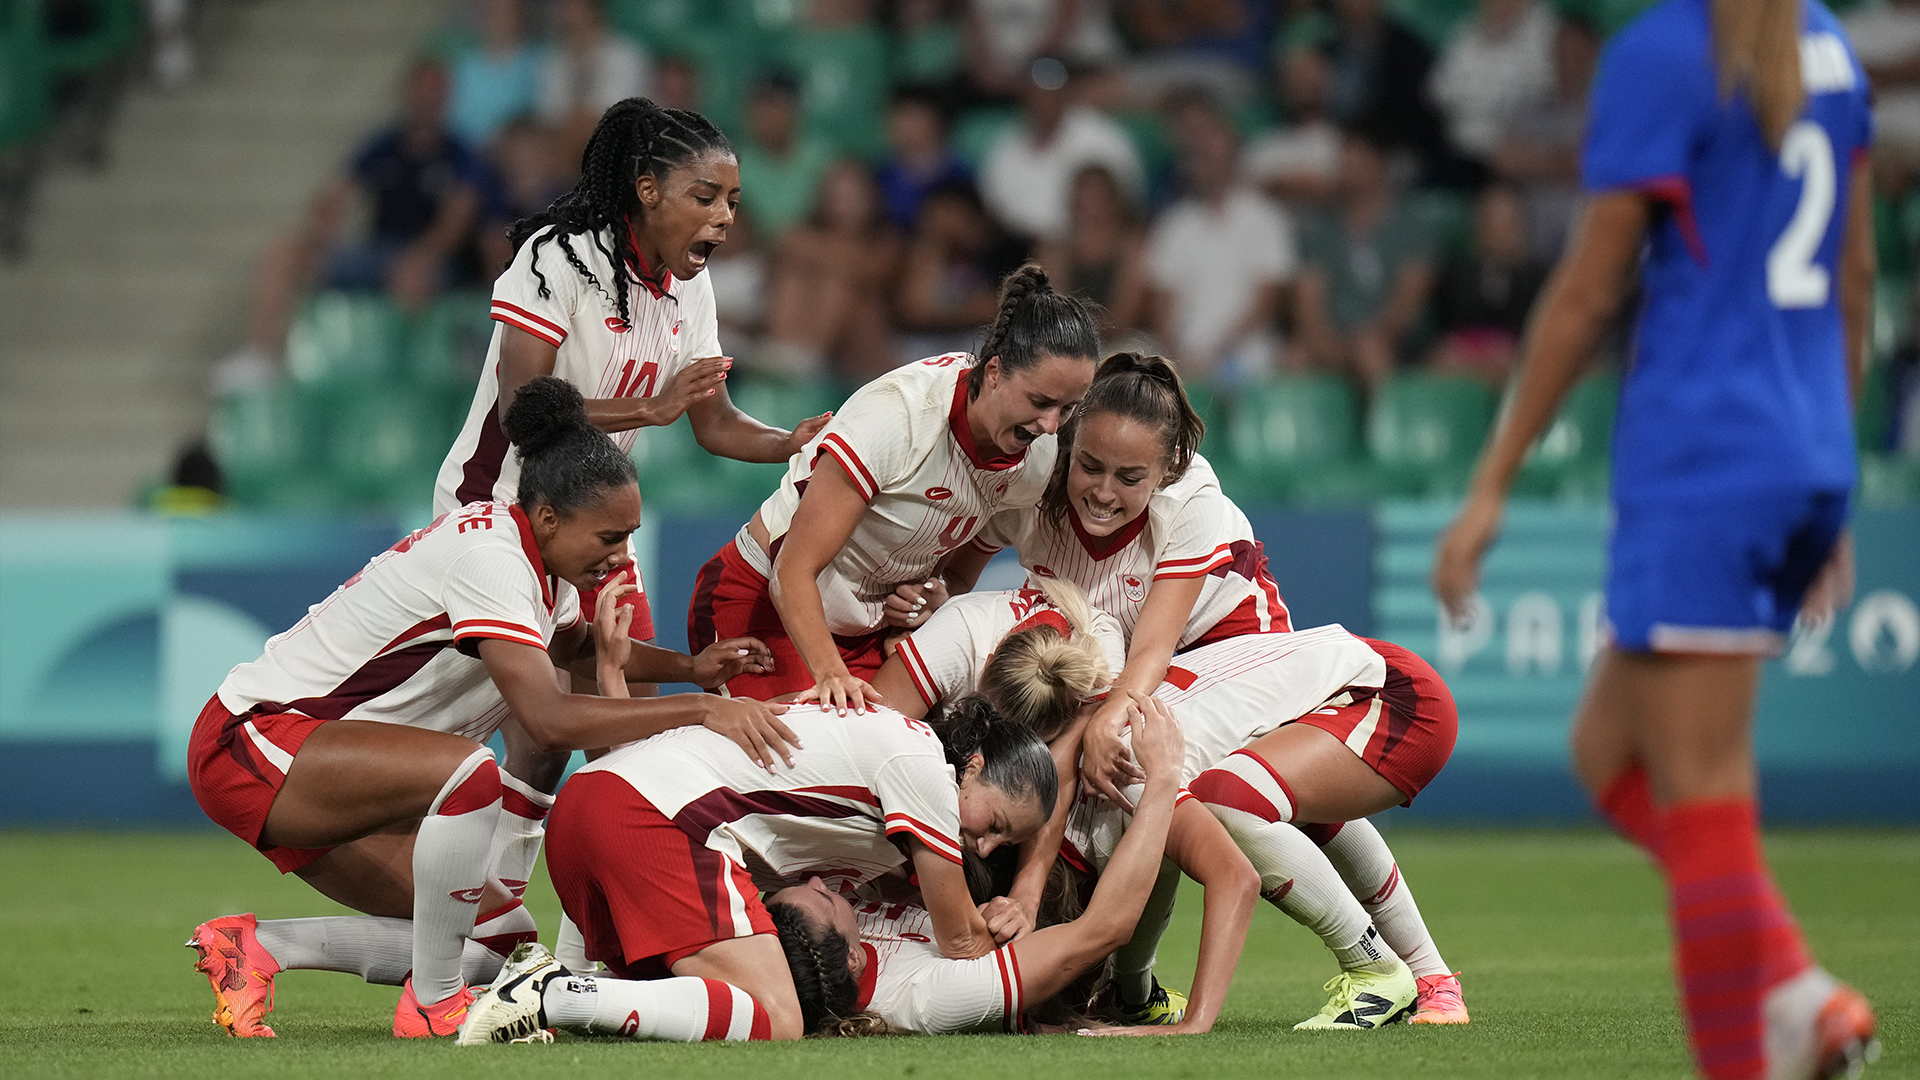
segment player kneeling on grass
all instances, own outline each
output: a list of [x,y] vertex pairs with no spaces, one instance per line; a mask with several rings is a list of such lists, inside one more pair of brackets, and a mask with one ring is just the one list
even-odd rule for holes
[[[512,942],[532,938],[534,923],[508,891],[488,885],[504,794],[502,776],[484,742],[510,713],[542,751],[599,747],[638,740],[681,725],[703,725],[770,765],[794,740],[773,706],[706,695],[628,701],[567,694],[557,687],[556,666],[592,668],[591,643],[580,616],[578,590],[594,589],[625,568],[628,536],[639,524],[640,498],[631,461],[587,421],[580,394],[559,379],[529,381],[508,412],[505,428],[520,452],[519,503],[472,503],[409,536],[375,559],[288,631],[270,640],[264,656],[231,672],[195,723],[190,749],[190,785],[207,815],[327,896],[370,916],[257,922],[252,914],[218,918],[198,927],[191,942],[216,994],[215,1020],[235,1036],[268,1036],[274,974],[289,967],[349,971],[378,983],[406,984],[392,1022],[396,1036],[450,1035],[472,999],[467,982],[489,978],[500,958],[470,942],[479,912],[492,912],[481,935]],[[713,684],[768,662],[760,642],[723,641],[694,658],[645,646],[625,655],[625,679]]]

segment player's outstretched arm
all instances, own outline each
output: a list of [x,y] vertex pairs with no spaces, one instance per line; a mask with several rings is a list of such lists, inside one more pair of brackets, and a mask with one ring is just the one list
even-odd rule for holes
[[944,957],[951,959],[972,959],[993,951],[996,944],[984,918],[973,903],[962,866],[937,853],[910,834],[903,842],[909,846],[923,901],[933,923],[935,941]]
[[833,416],[831,412],[803,421],[792,431],[765,424],[746,413],[733,404],[723,382],[714,393],[687,406],[686,412],[696,440],[701,447],[714,455],[747,462],[768,463],[786,462],[819,432]]
[[1507,494],[1531,444],[1543,433],[1621,304],[1638,259],[1651,212],[1647,196],[1635,191],[1617,191],[1595,196],[1583,214],[1570,249],[1553,274],[1530,319],[1523,343],[1517,391],[1495,424],[1476,466],[1465,506],[1438,543],[1431,586],[1449,615],[1464,618],[1477,585],[1480,560],[1498,531]]

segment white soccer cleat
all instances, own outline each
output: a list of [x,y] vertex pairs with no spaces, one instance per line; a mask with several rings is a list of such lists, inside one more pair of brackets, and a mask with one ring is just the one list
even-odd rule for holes
[[1836,1077],[1857,1077],[1879,1056],[1880,1046],[1875,1036],[1876,1019],[1870,1004],[1856,990],[1839,982],[1816,966],[1783,983],[1769,993],[1764,1003],[1767,1080],[1829,1080]]
[[1397,962],[1395,970],[1384,974],[1364,971],[1344,971],[1324,985],[1330,999],[1319,1013],[1295,1025],[1294,1030],[1334,1030],[1367,1031],[1404,1019],[1413,1012],[1417,998],[1416,980],[1404,962]]
[[457,1033],[456,1045],[473,1046],[500,1043],[551,1042],[553,1036],[546,1020],[542,1003],[542,992],[550,977],[570,974],[547,949],[535,941],[516,947],[492,985],[471,1006]]

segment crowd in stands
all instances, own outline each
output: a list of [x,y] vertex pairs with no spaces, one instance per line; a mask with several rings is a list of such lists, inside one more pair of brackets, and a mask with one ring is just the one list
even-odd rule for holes
[[[466,0],[406,78],[399,121],[370,138],[266,262],[248,345],[217,376],[236,385],[272,370],[294,300],[310,287],[383,288],[410,309],[448,288],[484,289],[507,258],[503,227],[568,188],[593,122],[610,103],[633,94],[709,114],[731,136],[745,191],[739,219],[711,265],[725,344],[748,372],[855,383],[922,355],[969,347],[992,310],[997,279],[1029,256],[1104,308],[1111,345],[1166,352],[1192,381],[1230,390],[1282,372],[1339,372],[1365,396],[1414,368],[1503,385],[1513,366],[1523,322],[1576,218],[1582,117],[1604,36],[1646,5],[1632,0]],[[1869,0],[1846,7],[1881,100],[1882,267],[1896,287],[1880,353],[1906,356],[1894,390],[1913,401],[1914,250],[1920,231],[1920,7],[1914,0]],[[364,203],[365,232],[349,235],[352,202]]]

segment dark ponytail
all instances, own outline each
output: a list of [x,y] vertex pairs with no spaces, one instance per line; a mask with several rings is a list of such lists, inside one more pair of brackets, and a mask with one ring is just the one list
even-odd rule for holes
[[[556,226],[550,235],[535,241],[535,251],[550,239],[558,241],[572,267],[616,305],[621,321],[630,321],[628,294],[633,279],[630,267],[640,263],[627,224],[639,205],[634,183],[644,174],[664,183],[672,168],[689,164],[703,154],[714,151],[733,153],[726,136],[707,118],[692,111],[664,108],[643,97],[623,99],[607,109],[592,133],[582,156],[580,181],[544,211],[513,223],[508,241],[516,252],[531,235],[548,226]],[[614,277],[610,293],[577,255],[569,237],[587,233],[612,264]],[[541,297],[550,297],[548,285],[536,262],[534,269]],[[597,233],[611,227],[613,250],[606,250]]]
[[983,695],[972,692],[944,705],[926,720],[944,745],[947,760],[959,777],[975,753],[983,758],[978,779],[1016,798],[1031,798],[1040,805],[1043,818],[1052,818],[1059,794],[1058,770],[1045,744],[1025,725],[1001,717]]
[[1084,398],[1058,437],[1063,451],[1056,458],[1055,469],[1041,503],[1041,513],[1055,522],[1063,522],[1069,510],[1065,483],[1071,464],[1071,449],[1078,427],[1090,415],[1105,413],[1128,418],[1149,427],[1159,435],[1163,446],[1164,486],[1179,480],[1187,471],[1205,433],[1205,424],[1191,404],[1174,364],[1163,356],[1121,351],[1102,361]]
[[609,436],[589,423],[581,393],[569,383],[552,376],[541,376],[527,382],[517,391],[504,417],[504,431],[518,451],[521,469],[516,501],[527,510],[544,502],[563,518],[580,509],[597,504],[607,489],[637,482],[634,462],[615,445]]
[[1013,272],[1003,281],[997,314],[975,354],[978,361],[969,374],[969,400],[978,396],[983,384],[986,363],[998,357],[1003,375],[1033,366],[1043,354],[1066,357],[1096,359],[1100,349],[1097,314],[1093,304],[1077,296],[1056,294],[1044,269],[1029,262]]
[[875,1015],[858,1011],[858,987],[848,966],[851,945],[843,934],[830,927],[816,928],[801,907],[785,903],[769,903],[765,905],[783,949],[802,1012],[804,1036],[842,1036],[887,1034],[887,1024]]

